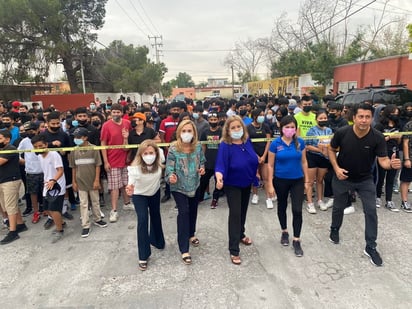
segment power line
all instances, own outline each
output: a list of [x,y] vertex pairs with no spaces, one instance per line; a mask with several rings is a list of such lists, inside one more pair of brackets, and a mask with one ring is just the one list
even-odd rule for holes
[[240,51],[245,49],[165,49],[164,52],[223,52]]
[[160,33],[153,23],[152,23],[151,19],[146,12],[140,0],[138,0],[139,4],[142,9],[143,12],[152,26],[155,31],[155,32],[159,34]]
[[145,36],[146,36],[146,34],[139,26],[134,19],[130,17],[130,16],[127,12],[120,4],[118,1],[119,0],[115,0],[118,5],[129,19],[133,22],[137,29]]
[[142,22],[146,27],[149,32],[154,36],[154,34],[150,29],[140,14],[131,0],[129,0],[130,5],[131,4],[135,11],[138,16]]

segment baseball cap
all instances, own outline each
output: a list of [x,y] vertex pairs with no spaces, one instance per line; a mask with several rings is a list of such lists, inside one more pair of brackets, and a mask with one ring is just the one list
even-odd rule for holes
[[73,135],[75,137],[84,137],[84,136],[88,137],[89,133],[88,135],[88,131],[87,129],[82,127],[79,127],[74,130]]
[[39,128],[38,124],[34,123],[35,122],[28,121],[27,123],[26,121],[23,125],[25,131],[32,130],[37,130]]
[[52,188],[46,192],[46,197],[45,197],[49,203],[54,202],[58,197],[61,191],[61,189],[60,185],[56,182],[55,182]]

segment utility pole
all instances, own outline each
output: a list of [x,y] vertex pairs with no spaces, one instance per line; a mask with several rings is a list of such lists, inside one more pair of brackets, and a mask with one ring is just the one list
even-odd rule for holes
[[235,98],[234,85],[234,69],[233,65],[231,65],[232,77],[232,98]]
[[162,37],[161,35],[159,36],[148,36],[149,40],[151,41],[153,38],[154,42],[155,43],[150,45],[155,48],[155,52],[156,64],[159,64],[160,62],[160,52],[161,52],[158,47],[159,47],[163,46],[162,41]]

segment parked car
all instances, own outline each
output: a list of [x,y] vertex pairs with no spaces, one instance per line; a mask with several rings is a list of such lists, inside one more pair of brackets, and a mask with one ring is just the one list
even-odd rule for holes
[[342,95],[336,97],[336,101],[343,104],[348,104],[350,105],[363,102],[367,100],[371,100],[373,102],[384,102],[384,104],[395,104],[399,106],[407,102],[412,102],[412,90],[407,88],[406,85],[402,84],[402,85],[379,86],[375,86],[359,89],[353,89],[346,93]]

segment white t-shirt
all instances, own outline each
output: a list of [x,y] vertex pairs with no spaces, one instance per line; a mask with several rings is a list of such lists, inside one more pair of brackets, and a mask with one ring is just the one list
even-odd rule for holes
[[[39,174],[43,173],[43,172],[39,163],[39,159],[35,152],[26,152],[24,153],[25,165],[25,170],[27,174]],[[25,150],[34,149],[34,148],[31,142],[31,138],[26,137],[25,138],[21,140],[18,146],[18,150]]]
[[134,185],[134,190],[133,194],[137,195],[152,196],[159,190],[160,186],[160,182],[162,171],[160,167],[155,173],[142,173],[140,166],[127,166],[128,174],[128,184]]
[[[41,155],[38,156],[39,158],[41,168],[44,174],[44,183],[54,178],[57,172],[57,168],[63,168],[62,158],[61,158],[60,154],[55,151],[49,151],[45,157]],[[66,186],[65,175],[63,174],[57,181],[61,188],[60,196],[65,194],[66,190]],[[43,192],[43,196],[46,196],[47,190],[44,186]]]

